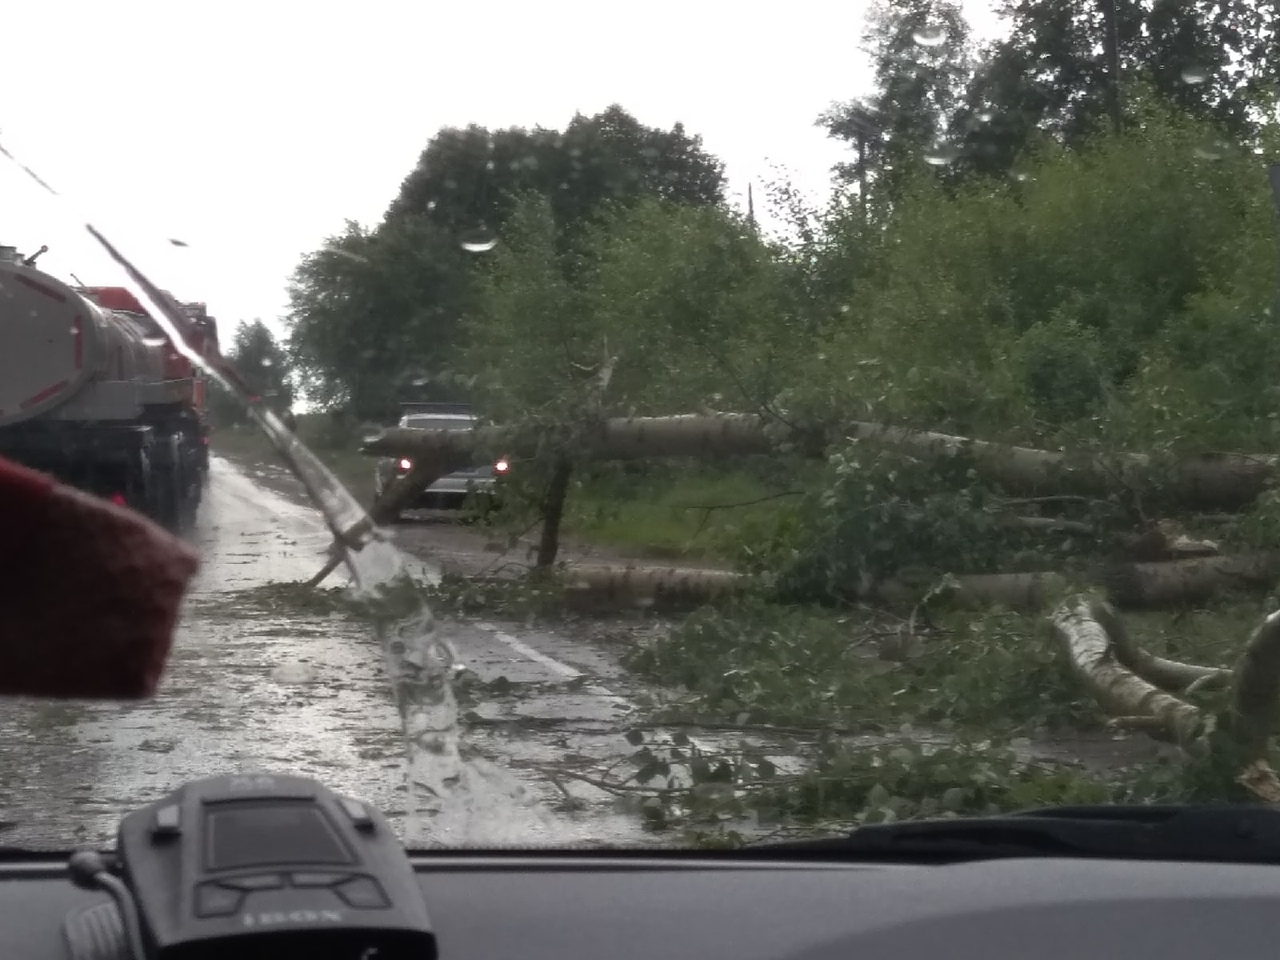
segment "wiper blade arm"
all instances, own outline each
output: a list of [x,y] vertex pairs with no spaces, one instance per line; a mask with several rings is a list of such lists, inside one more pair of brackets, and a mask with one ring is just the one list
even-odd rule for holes
[[1280,809],[1261,806],[1136,806],[1040,808],[1010,815],[948,820],[931,820],[864,826],[845,838],[765,845],[760,852],[801,852],[851,860],[915,862],[955,862],[1006,857],[1036,857],[1099,858],[1262,863],[1280,863]]

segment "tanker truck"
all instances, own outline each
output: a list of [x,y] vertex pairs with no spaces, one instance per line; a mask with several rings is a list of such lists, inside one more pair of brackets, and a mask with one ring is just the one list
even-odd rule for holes
[[[65,483],[139,511],[172,530],[185,530],[194,520],[208,470],[205,380],[126,289],[115,287],[73,287],[37,268],[12,247],[0,247],[0,456],[50,474]],[[187,313],[191,325],[186,337],[203,351],[217,352],[216,323],[194,308]]]

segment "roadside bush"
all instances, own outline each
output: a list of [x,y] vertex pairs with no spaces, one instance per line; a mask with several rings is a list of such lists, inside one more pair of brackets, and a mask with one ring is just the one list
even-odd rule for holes
[[1010,510],[995,488],[981,482],[971,460],[963,456],[934,460],[917,458],[856,441],[830,455],[819,492],[807,496],[767,546],[744,550],[746,566],[760,576],[776,598],[785,602],[845,602],[863,595],[876,583],[893,578],[930,581],[947,574],[1042,568],[1062,563],[1079,544],[1059,537],[1047,543],[1031,532],[1005,522]]

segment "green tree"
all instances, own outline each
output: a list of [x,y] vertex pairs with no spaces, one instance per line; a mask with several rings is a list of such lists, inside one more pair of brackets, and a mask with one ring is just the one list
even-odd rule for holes
[[[343,405],[362,418],[387,418],[401,399],[470,399],[468,383],[451,375],[460,341],[459,318],[475,311],[475,283],[484,277],[498,241],[509,243],[507,223],[516,208],[516,196],[532,192],[545,198],[554,224],[557,249],[562,253],[606,204],[629,204],[647,195],[689,205],[718,205],[723,197],[723,166],[677,123],[671,130],[645,127],[616,105],[594,117],[576,116],[564,131],[512,129],[492,132],[476,126],[443,130],[432,139],[380,225],[371,231],[352,223],[299,265],[290,288],[290,351],[312,397],[325,406]],[[561,259],[563,269],[572,269],[573,259]]]
[[967,130],[963,166],[989,173],[1004,173],[1013,167],[1018,155],[1045,133],[1074,148],[1083,144],[1094,129],[1107,122],[1111,73],[1107,65],[1108,11],[1114,10],[1122,117],[1133,123],[1140,108],[1129,96],[1140,85],[1191,115],[1213,121],[1233,140],[1246,140],[1256,135],[1267,104],[1273,102],[1279,68],[1274,57],[1278,8],[1275,0],[1089,0],[1086,4],[1061,0],[1008,0],[1002,10],[1011,27],[1008,36],[985,51],[955,122]]
[[[260,319],[249,322],[241,321],[237,326],[229,348],[225,354],[241,379],[254,396],[261,397],[268,407],[279,414],[289,411],[294,403],[294,386],[288,354],[268,327]],[[248,418],[239,401],[221,389],[213,394],[212,411],[218,423],[226,425],[247,422]]]
[[[689,207],[657,199],[612,208],[584,232],[572,252],[561,252],[554,212],[547,198],[530,193],[518,202],[490,270],[480,283],[476,311],[467,318],[463,371],[475,377],[483,410],[495,419],[508,422],[532,419],[553,423],[576,422],[586,413],[607,416],[682,412],[699,405],[758,411],[766,407],[796,372],[796,358],[807,352],[777,250],[754,233],[742,217],[718,209]],[[601,391],[598,376],[603,366],[609,369],[608,387]]]
[[956,148],[951,142],[953,117],[961,106],[973,69],[969,26],[955,0],[880,0],[869,14],[865,48],[875,67],[875,92],[868,99],[837,104],[818,119],[832,137],[848,141],[866,153],[857,162],[841,164],[835,172],[843,179],[874,181],[887,199],[896,198],[905,182],[926,159],[944,173]]
[[789,323],[789,296],[773,252],[742,219],[715,208],[698,208],[658,199],[611,207],[565,252],[550,199],[534,192],[518,200],[490,269],[479,284],[476,310],[467,319],[463,369],[474,378],[481,411],[501,422],[545,427],[544,454],[520,470],[530,502],[542,513],[544,538],[538,564],[552,563],[557,547],[557,524],[579,449],[574,431],[604,417],[681,412],[699,406],[758,410],[768,405],[797,367],[796,358],[804,346]]
[[478,233],[485,236],[500,234],[520,195],[533,191],[548,198],[558,226],[565,229],[589,220],[605,202],[627,202],[647,196],[696,205],[714,205],[723,202],[723,164],[704,150],[699,137],[689,136],[679,122],[669,130],[645,126],[617,104],[592,117],[577,114],[563,131],[515,128],[493,131],[477,126],[443,129],[431,140],[388,211],[388,224],[422,216],[464,240]]
[[[814,396],[813,404],[963,433],[1051,441],[1068,434],[1150,442],[1157,406],[1165,438],[1203,436],[1210,409],[1220,428],[1233,409],[1238,427],[1274,388],[1261,373],[1275,352],[1258,340],[1275,276],[1274,213],[1263,158],[1244,151],[1205,152],[1200,146],[1223,137],[1220,129],[1151,98],[1133,103],[1134,125],[1118,138],[1105,133],[1078,149],[1048,144],[1026,159],[1026,181],[971,181],[949,192],[926,174],[911,183],[888,221],[876,232],[865,229],[856,210],[836,211],[829,224],[829,245],[816,251],[815,274],[835,277],[845,265],[856,275],[815,351],[829,359],[798,380],[798,389]],[[1196,404],[1209,393],[1175,388],[1175,384],[1205,383],[1214,368],[1213,407]],[[1274,130],[1262,140],[1275,151]],[[1235,341],[1213,331],[1237,330]]]
[[330,239],[324,248],[303,258],[290,285],[289,352],[310,397],[323,407],[343,407],[359,419],[384,420],[396,413],[398,401],[410,399],[459,400],[458,387],[443,376],[451,362],[458,320],[471,301],[470,255],[442,231],[425,221],[409,219],[369,231],[349,221],[343,234]]

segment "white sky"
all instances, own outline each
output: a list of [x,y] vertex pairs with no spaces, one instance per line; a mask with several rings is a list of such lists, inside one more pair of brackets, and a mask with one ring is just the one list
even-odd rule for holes
[[[301,256],[341,229],[344,218],[377,223],[430,137],[444,125],[563,127],[577,110],[590,115],[617,101],[645,124],[667,127],[679,120],[727,165],[731,194],[740,200],[753,181],[759,210],[763,183],[778,165],[811,197],[826,194],[830,167],[848,152],[812,124],[828,104],[868,93],[870,69],[860,49],[866,3],[799,0],[757,7],[725,0],[658,0],[621,6],[595,0],[442,4],[434,0],[375,0],[338,4],[320,0],[73,0],[6,4],[0,58],[9,93],[0,99],[0,140],[75,204],[56,204],[0,157],[0,242],[30,253],[48,243],[41,267],[63,277],[75,272],[85,283],[117,283],[120,277],[72,216],[85,215],[181,300],[206,300],[228,335],[237,320],[260,317],[279,331],[289,275]],[[998,27],[987,0],[965,0],[975,32],[988,35]]]

